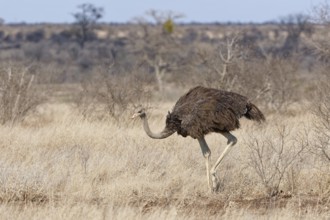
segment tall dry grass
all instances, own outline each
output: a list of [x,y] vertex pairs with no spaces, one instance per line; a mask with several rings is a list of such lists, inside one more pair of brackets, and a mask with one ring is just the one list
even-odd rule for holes
[[[184,138],[174,135],[164,140],[153,140],[146,136],[139,121],[132,122],[124,126],[104,120],[89,120],[79,114],[70,104],[44,104],[38,107],[39,114],[32,115],[16,126],[0,126],[1,149],[0,170],[0,219],[7,219],[131,219],[219,219],[246,219],[253,218],[266,219],[319,218],[329,219],[329,172],[329,167],[319,162],[317,155],[310,153],[307,145],[299,157],[289,153],[301,148],[300,141],[306,138],[311,146],[314,140],[312,132],[309,137],[299,135],[302,128],[309,130],[313,127],[312,115],[306,112],[301,112],[295,116],[268,115],[268,123],[259,126],[243,118],[242,129],[233,132],[240,140],[221,166],[218,173],[221,180],[221,190],[217,195],[208,192],[204,163],[197,141],[190,138]],[[276,132],[279,126],[288,125],[290,131],[283,146],[285,154],[279,163],[290,161],[278,186],[278,193],[274,198],[268,195],[263,181],[251,162],[251,137],[267,142],[271,138],[273,146],[281,143],[281,136]],[[161,130],[165,119],[163,113],[170,109],[171,103],[153,103],[154,108],[150,117],[151,127],[155,130]],[[227,144],[222,136],[213,134],[205,137],[211,148],[214,161]],[[265,156],[265,172],[273,171],[271,149]]]

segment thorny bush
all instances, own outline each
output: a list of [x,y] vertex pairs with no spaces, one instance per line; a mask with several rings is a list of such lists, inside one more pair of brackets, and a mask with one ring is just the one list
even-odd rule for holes
[[264,187],[265,191],[268,196],[276,196],[280,191],[280,187],[289,169],[296,161],[303,151],[307,146],[307,142],[297,142],[289,138],[290,133],[289,129],[285,126],[278,126],[276,131],[270,136],[266,135],[262,137],[252,135],[250,139],[246,142],[249,149],[249,153],[248,166],[254,170],[258,177]]

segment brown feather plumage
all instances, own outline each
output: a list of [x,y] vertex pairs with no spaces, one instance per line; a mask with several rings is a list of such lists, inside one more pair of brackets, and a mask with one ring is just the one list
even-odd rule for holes
[[211,132],[228,132],[236,129],[240,127],[239,119],[244,116],[251,120],[255,120],[260,122],[265,120],[263,113],[253,104],[249,102],[247,97],[231,92],[198,86],[190,90],[178,100],[173,109],[167,116],[166,121],[166,127],[171,130],[174,130],[183,137],[190,136],[193,138],[200,138]]

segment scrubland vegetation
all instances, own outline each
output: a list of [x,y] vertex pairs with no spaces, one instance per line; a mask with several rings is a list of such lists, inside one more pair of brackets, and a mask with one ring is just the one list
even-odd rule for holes
[[[84,44],[70,25],[2,25],[0,31],[0,147],[1,151],[0,168],[0,219],[252,219],[330,219],[330,113],[329,34],[328,23],[321,19],[315,24],[300,15],[288,17],[281,23],[253,25],[223,24],[189,24],[175,26],[155,11],[149,15],[158,22],[152,25],[141,20],[134,24],[102,24],[86,35]],[[267,121],[261,125],[242,119],[242,128],[234,132],[238,142],[218,171],[221,183],[220,192],[212,194],[208,191],[203,157],[196,140],[174,135],[164,140],[154,140],[146,137],[140,122],[129,119],[136,107],[145,106],[149,111],[151,127],[157,131],[164,127],[165,116],[183,92],[196,85],[202,85],[237,92],[249,97],[264,112]],[[211,134],[206,137],[212,151],[213,159],[220,155],[226,144],[222,136]]]

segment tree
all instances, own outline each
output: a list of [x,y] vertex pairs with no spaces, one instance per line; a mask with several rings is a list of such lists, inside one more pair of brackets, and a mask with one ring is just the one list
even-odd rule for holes
[[312,21],[320,25],[321,28],[318,29],[319,35],[323,36],[318,39],[314,39],[310,42],[314,48],[315,49],[314,51],[319,58],[321,60],[326,61],[327,64],[330,59],[330,45],[328,36],[328,32],[330,25],[330,5],[327,0],[325,2],[313,7],[312,14]]
[[307,15],[301,14],[296,14],[294,15],[290,15],[286,17],[283,18],[281,22],[283,28],[287,33],[287,37],[284,44],[282,48],[282,51],[283,55],[288,56],[292,55],[292,52],[297,52],[299,48],[301,34],[305,34],[310,35],[314,32],[312,26],[309,21],[309,17]]
[[101,7],[97,7],[91,4],[86,3],[78,6],[79,11],[75,13],[72,14],[75,19],[75,24],[76,34],[77,40],[82,49],[83,48],[85,44],[93,34],[93,30],[98,20],[102,18],[104,13],[104,9]]
[[178,64],[181,60],[180,53],[180,43],[178,43],[176,38],[172,36],[174,32],[175,20],[184,16],[181,14],[169,11],[170,12],[163,12],[152,10],[146,13],[147,17],[151,18],[151,23],[155,23],[155,26],[151,25],[144,17],[137,20],[142,29],[144,34],[140,41],[135,40],[131,43],[137,45],[134,47],[139,48],[141,54],[143,54],[141,57],[141,63],[147,63],[151,68],[155,75],[157,82],[158,89],[161,93],[164,88],[163,82],[166,74],[178,68]]

